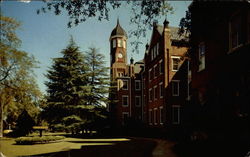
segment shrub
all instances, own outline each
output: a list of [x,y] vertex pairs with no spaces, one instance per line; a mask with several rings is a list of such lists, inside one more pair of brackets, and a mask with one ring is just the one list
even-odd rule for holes
[[60,136],[44,136],[40,137],[36,136],[37,137],[20,137],[15,140],[16,144],[34,144],[41,143],[45,143],[61,140],[65,138],[66,137]]

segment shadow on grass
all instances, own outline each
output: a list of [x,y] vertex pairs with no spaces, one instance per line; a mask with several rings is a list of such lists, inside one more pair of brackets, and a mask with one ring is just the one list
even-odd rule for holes
[[83,141],[69,141],[67,142],[78,143],[82,143],[83,145],[80,149],[76,149],[64,150],[56,152],[50,153],[42,154],[30,155],[33,157],[54,156],[52,157],[76,157],[80,156],[89,157],[150,157],[152,156],[152,152],[156,145],[156,142],[150,140],[140,139],[132,139],[124,141],[104,139],[87,140],[87,139]]
[[248,151],[250,151],[250,144],[249,142],[239,141],[229,140],[225,141],[215,140],[209,140],[205,141],[196,141],[190,142],[192,141],[187,142],[183,142],[176,145],[175,146],[173,150],[180,157],[228,157],[245,157]]

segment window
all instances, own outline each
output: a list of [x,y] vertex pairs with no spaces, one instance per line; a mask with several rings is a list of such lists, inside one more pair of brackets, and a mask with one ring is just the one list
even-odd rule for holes
[[122,112],[122,115],[123,125],[127,123],[129,117],[129,113],[127,112]]
[[236,47],[243,43],[243,38],[242,25],[243,21],[242,16],[238,15],[236,16],[235,16],[231,19],[230,24],[230,43],[231,49]]
[[126,48],[126,40],[123,40],[123,48]]
[[118,47],[122,47],[122,40],[120,39],[118,39]]
[[180,106],[173,106],[172,109],[172,120],[173,124],[180,124]]
[[151,74],[152,69],[149,69],[149,80],[150,82],[152,78],[150,77],[152,77]]
[[141,90],[141,81],[139,80],[135,80],[135,90]]
[[205,69],[205,43],[203,42],[199,44],[199,71],[201,71]]
[[127,107],[128,107],[129,104],[128,97],[127,95],[123,95],[122,98],[122,106]]
[[154,100],[157,100],[158,97],[157,86],[154,86]]
[[162,105],[160,108],[160,124],[163,125],[164,118],[163,107]]
[[172,96],[179,96],[179,80],[173,80],[172,83]]
[[153,92],[151,87],[149,90],[149,101],[151,102],[153,98]]
[[153,120],[153,116],[152,109],[149,109],[149,124],[152,125]]
[[135,99],[135,105],[136,107],[140,107],[141,105],[141,96],[136,96]]
[[159,62],[159,70],[160,74],[162,74],[164,70],[163,63],[161,59]]
[[163,95],[164,92],[164,89],[162,81],[159,85],[159,87],[160,93],[159,91],[160,95],[160,98],[163,98],[164,93]]
[[181,57],[171,56],[172,60],[172,71],[178,71],[179,67],[180,58]]
[[151,79],[150,79],[151,81],[154,77],[154,67],[151,71],[151,75],[150,73]]
[[157,125],[157,120],[158,122],[157,117],[158,117],[157,108],[154,108],[154,124]]
[[157,65],[154,65],[154,78],[158,77],[157,76],[157,71],[158,73],[157,69]]
[[113,48],[117,47],[116,46],[116,39],[111,40],[113,41],[112,45],[113,43]]
[[124,90],[128,90],[128,80],[123,80],[123,85],[122,89]]

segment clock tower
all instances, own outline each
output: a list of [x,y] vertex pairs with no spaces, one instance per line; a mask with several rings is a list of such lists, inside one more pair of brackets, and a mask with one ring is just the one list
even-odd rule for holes
[[116,27],[112,30],[110,37],[110,49],[111,73],[112,79],[116,79],[118,77],[122,77],[127,75],[128,74],[127,63],[127,54],[126,50],[127,42],[127,35],[123,28],[120,26],[119,21],[118,19]]

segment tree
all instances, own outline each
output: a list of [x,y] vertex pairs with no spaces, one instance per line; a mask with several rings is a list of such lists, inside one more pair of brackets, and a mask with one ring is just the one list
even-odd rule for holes
[[17,136],[24,136],[28,134],[32,131],[33,126],[35,125],[35,121],[34,120],[27,111],[25,108],[19,116],[18,116],[16,128],[15,127],[14,134]]
[[88,86],[90,89],[88,95],[88,103],[89,105],[100,106],[106,105],[108,102],[108,96],[110,83],[110,79],[108,71],[110,69],[107,67],[105,67],[104,55],[100,54],[98,49],[92,47],[87,51],[86,55],[86,59],[89,69],[88,74],[89,72],[89,81]]
[[105,108],[104,106],[108,105],[110,102],[108,98],[109,91],[110,87],[110,83],[109,68],[105,66],[104,55],[100,54],[98,48],[92,47],[86,52],[86,59],[89,69],[88,74],[89,78],[88,85],[89,90],[88,91],[87,101],[88,105],[93,106],[94,106],[93,119],[91,120],[92,126],[93,127],[98,129],[100,126],[97,125],[105,124],[103,122],[106,117],[105,112]]
[[21,41],[14,32],[21,24],[12,18],[4,16],[0,13],[0,30],[1,34],[0,47],[0,136],[2,136],[3,126],[3,120],[6,120],[10,122],[15,122],[22,109],[26,108],[29,113],[33,116],[36,116],[39,111],[35,105],[36,102],[39,98],[40,92],[35,81],[33,70],[38,62],[33,58],[35,57],[30,56],[25,52],[18,49],[21,45]]
[[111,0],[100,0],[102,1],[96,0],[91,1],[85,0],[73,0],[49,1],[43,0],[48,5],[41,8],[37,10],[37,15],[41,12],[45,13],[45,12],[53,10],[56,16],[62,14],[62,10],[65,10],[69,17],[68,27],[76,26],[80,23],[87,21],[90,18],[96,18],[100,21],[105,20],[109,20],[110,13],[108,12],[112,9],[116,9],[122,6],[126,3],[130,4],[125,6],[130,8],[133,14],[130,18],[130,23],[135,25],[135,29],[130,31],[130,36],[133,36],[137,38],[137,41],[132,41],[134,42],[130,43],[136,47],[132,50],[135,51],[141,43],[139,40],[142,36],[146,37],[146,30],[152,28],[153,21],[157,19],[161,16],[165,16],[168,12],[173,13],[173,9],[167,1],[168,0],[143,0],[139,1],[135,0],[127,0],[126,2]]
[[47,93],[48,93],[47,100],[47,108],[46,106],[43,112],[44,116],[49,122],[53,126],[60,125],[65,127],[73,132],[79,127],[80,123],[83,123],[87,121],[86,115],[82,112],[93,109],[87,105],[86,98],[88,78],[87,73],[87,67],[84,61],[84,57],[79,50],[79,48],[74,42],[71,38],[69,45],[60,53],[64,56],[60,58],[54,58],[52,67],[49,70],[47,75],[46,75],[49,80],[46,84],[48,88]]

